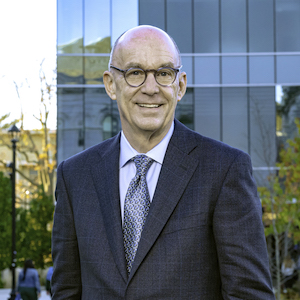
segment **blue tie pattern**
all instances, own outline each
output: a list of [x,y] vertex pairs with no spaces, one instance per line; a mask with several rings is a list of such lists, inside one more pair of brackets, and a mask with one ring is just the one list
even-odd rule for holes
[[130,273],[137,249],[147,214],[148,214],[150,205],[150,198],[147,185],[146,179],[146,175],[148,170],[153,162],[153,160],[145,155],[138,155],[132,158],[136,166],[136,175],[131,181],[125,197],[124,214],[123,232],[124,242],[125,256],[127,261],[127,268],[128,274]]

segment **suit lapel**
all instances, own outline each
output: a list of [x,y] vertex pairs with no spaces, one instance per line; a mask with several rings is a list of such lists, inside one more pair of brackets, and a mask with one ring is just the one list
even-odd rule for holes
[[127,275],[123,242],[122,225],[120,211],[119,180],[119,157],[120,145],[119,147],[120,134],[114,138],[110,146],[98,153],[101,157],[92,167],[92,175],[94,184],[100,204],[107,236],[113,257],[118,268],[124,280],[127,281]]
[[195,147],[194,143],[187,137],[189,130],[175,121],[175,129],[167,150],[155,192],[142,234],[135,260],[130,274],[129,281],[132,277],[163,229],[175,208],[195,170],[199,163],[198,158],[194,157],[190,153]]

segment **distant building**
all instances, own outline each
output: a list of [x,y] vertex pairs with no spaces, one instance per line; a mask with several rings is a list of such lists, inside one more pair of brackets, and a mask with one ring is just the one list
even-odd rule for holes
[[138,0],[58,0],[57,11],[58,11],[57,84],[58,121],[57,126],[57,157],[58,163],[70,156],[116,134],[121,129],[116,102],[109,99],[104,90],[102,75],[107,68],[109,53],[112,45],[118,36],[131,27],[142,24],[154,25],[165,30],[175,39],[182,54],[183,70],[187,72],[188,82],[187,94],[178,105],[176,117],[189,127],[202,134],[222,141],[243,150],[251,155],[256,178],[259,182],[266,176],[269,167],[274,167],[277,155],[276,134],[276,109],[277,91],[281,91],[281,86],[291,87],[300,85],[300,0]]

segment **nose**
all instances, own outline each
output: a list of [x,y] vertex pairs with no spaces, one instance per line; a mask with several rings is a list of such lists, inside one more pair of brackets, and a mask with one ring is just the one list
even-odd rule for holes
[[141,91],[146,94],[152,95],[157,93],[159,92],[159,88],[158,83],[157,83],[153,72],[148,72],[147,76],[145,81],[141,87]]

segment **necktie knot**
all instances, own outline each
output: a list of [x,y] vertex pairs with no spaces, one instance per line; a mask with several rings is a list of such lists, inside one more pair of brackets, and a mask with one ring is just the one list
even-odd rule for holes
[[138,155],[132,158],[136,166],[138,176],[144,176],[146,175],[148,170],[152,164],[153,163],[153,159],[150,158],[145,155]]

